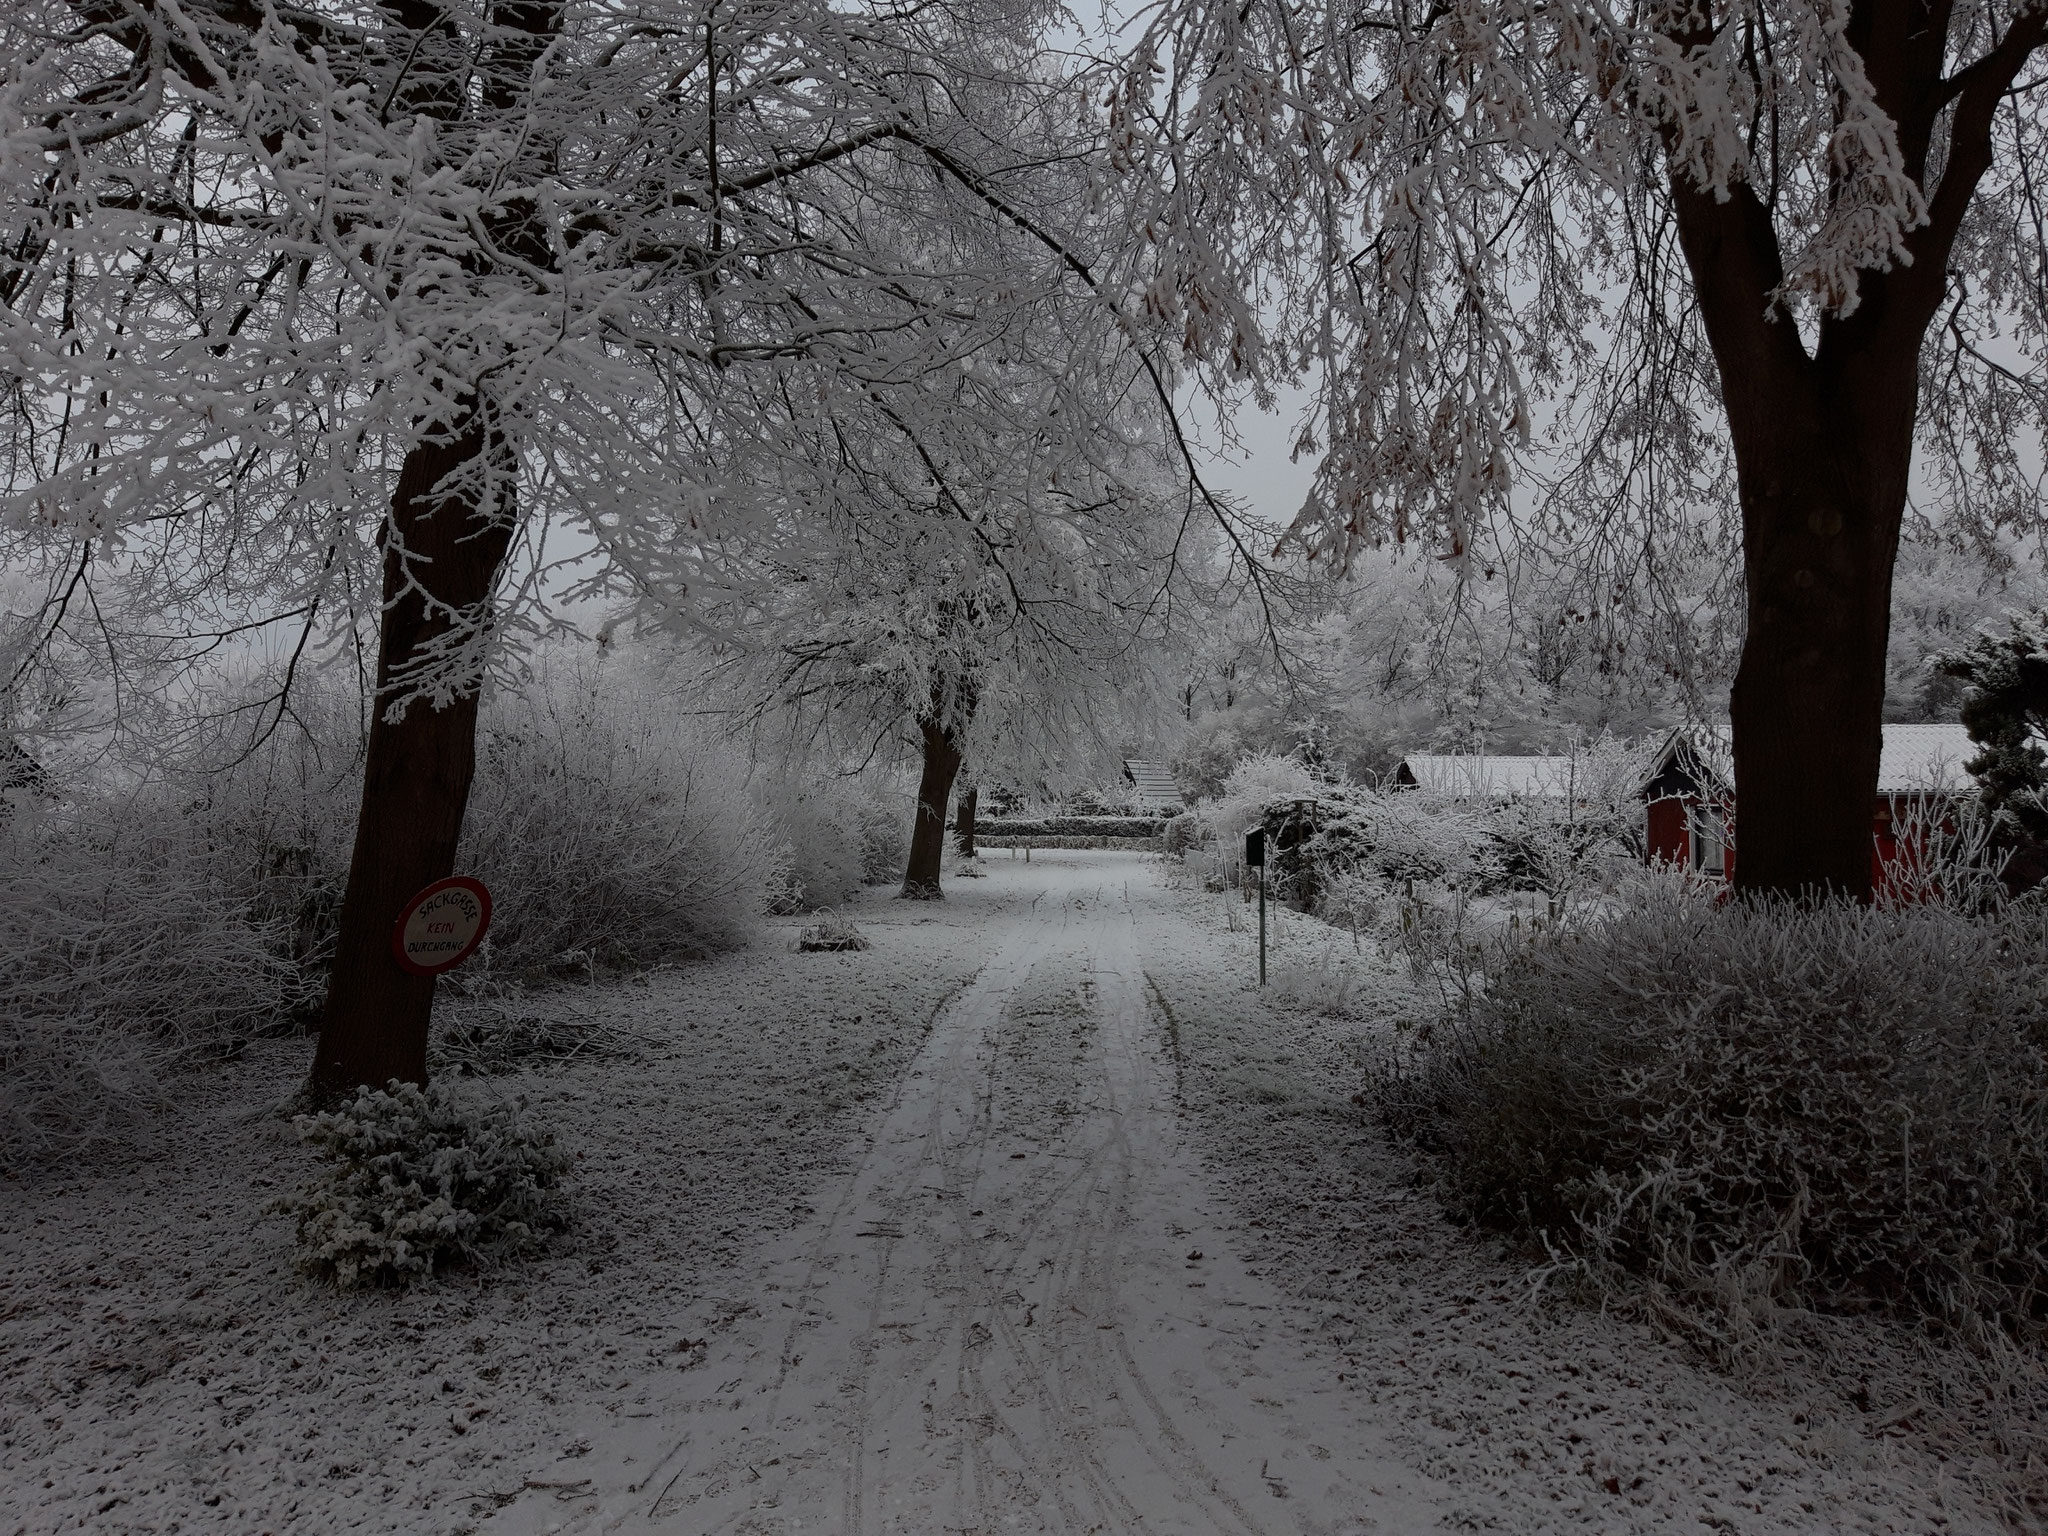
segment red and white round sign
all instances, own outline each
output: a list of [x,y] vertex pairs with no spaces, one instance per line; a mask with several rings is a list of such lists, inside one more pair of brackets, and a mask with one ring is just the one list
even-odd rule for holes
[[416,975],[436,975],[458,965],[475,951],[487,934],[491,913],[491,898],[485,886],[475,878],[456,876],[434,882],[410,899],[401,910],[392,932],[393,953],[401,967]]

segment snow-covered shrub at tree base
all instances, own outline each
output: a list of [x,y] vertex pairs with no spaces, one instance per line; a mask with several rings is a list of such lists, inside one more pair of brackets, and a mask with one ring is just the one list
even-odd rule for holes
[[565,1225],[557,1184],[573,1163],[549,1135],[532,1129],[521,1116],[522,1103],[488,1102],[438,1084],[427,1090],[395,1081],[382,1091],[364,1088],[344,1107],[295,1120],[301,1138],[319,1151],[329,1164],[298,1196],[279,1202],[279,1208],[297,1217],[297,1260],[305,1273],[343,1289],[407,1284],[452,1263],[515,1255],[538,1246],[542,1233]]
[[653,683],[619,667],[560,664],[521,692],[501,691],[484,711],[474,785],[458,868],[485,881],[494,896],[492,930],[480,969],[520,973],[599,965],[630,966],[723,951],[745,943],[777,877],[781,850],[768,816],[753,797],[745,755],[704,722],[683,714]]
[[1627,1288],[1722,1347],[1740,1348],[1783,1307],[1883,1306],[1956,1325],[1992,1324],[2034,1336],[2048,1329],[2048,911],[2015,907],[1982,921],[1933,905],[1889,911],[1838,903],[1805,910],[1777,901],[1716,907],[1669,881],[1649,880],[1631,911],[1515,947],[1377,1085],[1392,1124],[1437,1153],[1450,1196],[1474,1217],[1541,1241],[1559,1266],[1606,1287],[1629,1273],[1648,1283]]

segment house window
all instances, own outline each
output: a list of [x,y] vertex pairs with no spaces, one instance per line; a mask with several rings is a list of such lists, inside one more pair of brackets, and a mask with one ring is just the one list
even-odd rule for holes
[[1698,807],[1693,812],[1691,834],[1692,867],[1714,878],[1721,878],[1725,871],[1725,843],[1718,818],[1710,807]]

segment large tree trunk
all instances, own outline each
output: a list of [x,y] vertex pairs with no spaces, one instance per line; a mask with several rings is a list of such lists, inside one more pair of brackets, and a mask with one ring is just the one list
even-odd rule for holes
[[1917,396],[1917,354],[1923,328],[1909,325],[1885,274],[1865,274],[1862,306],[1854,316],[1824,320],[1817,348],[1809,354],[1791,317],[1769,314],[1770,296],[1783,277],[1769,216],[1746,187],[1724,201],[1680,183],[1673,188],[1681,235],[1721,374],[1743,517],[1748,628],[1731,704],[1736,783],[1735,886],[1744,894],[1813,898],[1830,893],[1868,902],[1872,895],[1872,842],[1892,575],[1905,501]]
[[396,722],[386,719],[388,697],[402,688],[428,648],[458,622],[480,623],[512,536],[511,451],[472,406],[454,430],[415,446],[401,469],[385,543],[384,608],[378,663],[376,708],[370,731],[363,794],[322,1027],[307,1095],[316,1103],[334,1102],[363,1084],[380,1087],[392,1079],[423,1084],[435,977],[412,975],[397,965],[390,934],[404,901],[428,884],[452,873],[473,773],[478,696],[473,680],[440,708],[416,699]]
[[[474,771],[479,682],[466,661],[456,664],[451,697],[438,705],[415,699],[397,722],[385,719],[390,703],[408,693],[459,629],[473,635],[488,622],[490,600],[514,530],[517,451],[490,417],[487,402],[470,395],[412,449],[401,468],[385,533],[384,588],[375,703],[358,822],[319,1043],[306,1094],[314,1103],[333,1102],[365,1084],[380,1087],[392,1079],[423,1084],[435,978],[411,975],[396,963],[389,939],[401,906],[422,887],[452,873]],[[502,123],[518,115],[535,67],[560,30],[563,0],[503,0],[492,8],[486,46],[472,57],[455,13],[435,0],[380,0],[392,57],[405,59],[393,104],[426,117],[454,122],[478,107],[485,118]],[[482,216],[493,247],[543,271],[554,263],[546,229],[529,201],[516,199]],[[529,137],[526,155],[544,157],[546,145]],[[490,259],[477,252],[469,261],[480,272]]]
[[[1925,194],[1924,216],[1903,234],[1904,258],[1857,272],[1855,302],[1822,313],[1810,353],[1780,291],[1787,277],[1772,210],[1751,182],[1707,192],[1691,180],[1678,127],[1668,129],[1673,212],[1726,402],[1743,511],[1748,630],[1731,706],[1737,779],[1735,885],[1746,894],[1871,896],[1873,827],[1892,575],[1910,470],[1921,347],[1949,289],[1949,257],[1994,151],[1992,127],[2012,83],[2048,35],[2048,12],[2033,7],[2015,15],[1994,47],[1952,78],[1945,78],[1952,6],[1853,0],[1843,39],[1860,54],[1879,109],[1897,126],[1900,168]],[[1687,48],[1711,45],[1716,21],[1704,11],[1678,11],[1674,40]]]
[[901,894],[905,899],[932,900],[942,899],[940,880],[948,799],[963,758],[952,731],[935,719],[922,721],[923,765],[908,860]]
[[1873,815],[1878,777],[1892,576],[1904,507],[1911,438],[1911,374],[1906,375],[1903,412],[1821,369],[1817,387],[1772,402],[1780,424],[1768,433],[1736,433],[1745,529],[1747,633],[1731,700],[1736,782],[1736,887],[1745,893],[1814,896],[1832,893],[1867,902],[1873,894]]
[[975,858],[975,838],[978,801],[978,786],[969,786],[959,797],[957,802],[955,828],[956,849],[962,857]]

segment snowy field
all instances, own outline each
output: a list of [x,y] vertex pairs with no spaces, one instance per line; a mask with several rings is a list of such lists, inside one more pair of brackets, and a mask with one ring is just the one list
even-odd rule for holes
[[[520,1095],[578,1158],[571,1232],[549,1259],[392,1296],[313,1292],[289,1272],[289,1223],[262,1208],[310,1167],[277,1108],[304,1071],[305,1043],[266,1043],[193,1084],[192,1109],[128,1167],[0,1193],[0,1536],[61,1531],[864,1533],[1550,1531],[1992,1531],[2003,1527],[1972,1495],[1966,1447],[1930,1444],[1896,1396],[1910,1376],[1902,1346],[1872,1326],[1844,1335],[1836,1371],[1735,1384],[1629,1321],[1532,1301],[1523,1262],[1444,1220],[1350,1099],[1377,1021],[1331,1019],[1254,995],[1252,934],[1221,898],[1162,885],[1156,860],[1123,853],[994,854],[933,907],[868,896],[853,912],[875,943],[867,953],[797,955],[790,923],[738,956],[633,982],[549,994],[548,1007],[602,1022],[603,1053],[488,1082]],[[1276,913],[1279,966],[1320,956],[1331,930]]]

